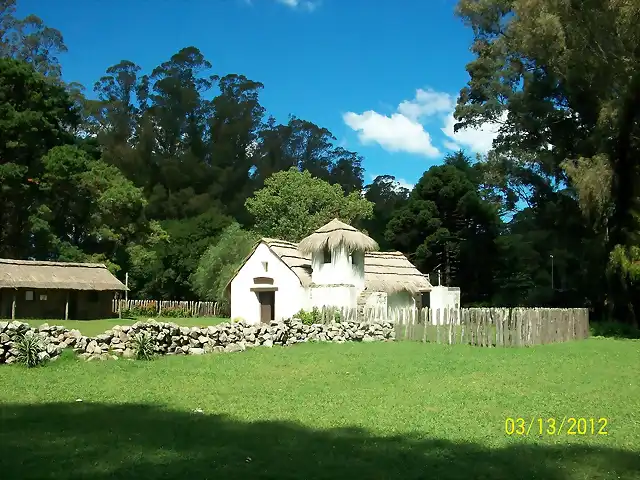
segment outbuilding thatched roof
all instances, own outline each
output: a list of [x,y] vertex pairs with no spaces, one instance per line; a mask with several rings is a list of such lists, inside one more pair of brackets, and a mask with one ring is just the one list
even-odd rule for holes
[[[380,291],[390,293],[405,291],[412,293],[425,292],[430,291],[432,287],[426,276],[424,275],[400,252],[367,252],[365,256],[365,288],[369,291]],[[298,276],[303,287],[311,286],[311,259],[309,255],[305,255],[300,252],[297,244],[277,239],[264,238],[257,244],[264,243]]]
[[334,219],[329,222],[301,241],[298,246],[298,250],[304,254],[309,255],[315,252],[321,251],[326,247],[332,250],[342,244],[352,251],[361,251],[366,252],[378,250],[379,246],[373,239],[349,225],[337,219]]
[[127,289],[124,284],[111,274],[104,264],[36,261],[24,260],[0,259],[0,288],[66,289],[73,290],[116,291],[123,291]]
[[365,272],[365,288],[369,291],[380,291],[390,293],[394,293],[402,291],[406,291],[414,293],[430,291],[432,286],[426,276],[419,271],[401,252],[367,252],[365,256],[364,268]]

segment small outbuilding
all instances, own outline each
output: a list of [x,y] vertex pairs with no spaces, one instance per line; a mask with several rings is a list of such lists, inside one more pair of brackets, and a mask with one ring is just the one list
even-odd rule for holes
[[0,318],[87,319],[109,318],[113,316],[113,299],[128,288],[110,272],[104,264],[0,259]]

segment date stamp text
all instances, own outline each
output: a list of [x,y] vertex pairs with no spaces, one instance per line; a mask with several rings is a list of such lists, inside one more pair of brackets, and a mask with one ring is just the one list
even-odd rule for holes
[[561,418],[548,417],[548,418],[534,416],[529,418],[515,417],[509,417],[505,418],[504,429],[507,436],[527,436],[531,435],[546,436],[554,436],[567,435],[571,436],[604,435],[608,435],[609,420],[604,417],[570,417],[566,416]]

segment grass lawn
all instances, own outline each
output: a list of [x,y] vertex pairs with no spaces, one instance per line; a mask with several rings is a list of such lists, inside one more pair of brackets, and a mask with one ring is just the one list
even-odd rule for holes
[[[0,367],[0,477],[8,479],[264,479],[383,480],[442,479],[640,479],[640,341],[592,338],[586,341],[526,348],[484,348],[403,342],[387,343],[306,344],[285,348],[260,348],[241,353],[185,357],[164,357],[151,362],[126,361],[83,362],[67,357],[44,368],[27,370],[19,366]],[[505,435],[505,417],[554,417],[559,421],[564,417],[607,418],[606,435],[538,435],[535,425],[529,435]]]
[[[131,325],[137,321],[146,321],[149,317],[135,319],[125,318],[119,319],[119,318],[95,320],[60,320],[50,319],[46,320],[40,319],[19,319],[19,321],[27,323],[35,327],[46,323],[50,325],[63,326],[70,329],[78,329],[83,335],[90,336],[94,336],[103,333],[117,325]],[[156,318],[157,321],[164,322],[172,322],[182,326],[205,326],[214,325],[230,320],[225,318],[211,317],[195,317],[193,318]]]

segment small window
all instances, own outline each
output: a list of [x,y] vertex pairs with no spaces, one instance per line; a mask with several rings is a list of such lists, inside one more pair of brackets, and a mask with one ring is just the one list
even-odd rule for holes
[[326,263],[331,263],[332,259],[331,252],[329,249],[330,248],[325,247],[323,251],[323,263],[328,264]]
[[99,293],[96,291],[90,291],[88,295],[88,301],[93,303],[98,302],[99,298]]
[[39,300],[42,301],[46,301],[47,299],[47,295],[45,294],[40,294],[39,296]]
[[32,291],[26,291],[25,294],[25,300],[29,301],[33,301],[34,299],[34,292]]
[[265,272],[268,272],[268,262],[262,262],[262,265]]

